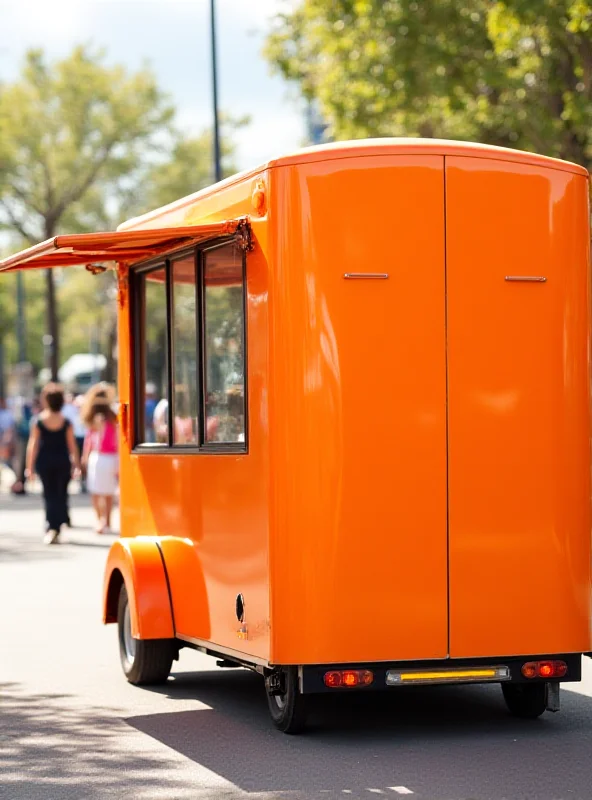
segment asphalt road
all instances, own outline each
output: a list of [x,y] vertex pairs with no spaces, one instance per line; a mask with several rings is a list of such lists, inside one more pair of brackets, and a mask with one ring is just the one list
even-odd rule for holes
[[592,661],[585,659],[585,681],[562,693],[562,712],[529,723],[512,719],[505,711],[499,687],[409,688],[371,698],[326,698],[313,717],[310,731],[302,737],[286,737],[270,726],[260,677],[243,670],[220,670],[210,658],[185,649],[166,687],[156,691],[129,686],[119,670],[115,626],[100,626],[100,599],[103,566],[112,537],[102,538],[92,532],[92,518],[84,498],[73,497],[73,522],[78,524],[58,547],[41,544],[41,512],[38,498],[11,498],[0,495],[0,798],[10,800],[100,800],[104,798],[181,800],[259,798],[359,798],[411,796],[420,800],[586,800],[592,799]]

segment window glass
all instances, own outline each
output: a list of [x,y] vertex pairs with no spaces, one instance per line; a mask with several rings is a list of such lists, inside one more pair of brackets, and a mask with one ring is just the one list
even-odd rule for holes
[[206,416],[205,423],[205,442],[235,443],[245,441],[245,390],[244,317],[244,284],[242,252],[233,243],[206,253],[204,268],[204,310],[205,334],[204,349],[205,363],[204,367]]
[[167,363],[167,324],[166,271],[163,267],[146,273],[142,278],[144,297],[143,331],[144,365],[144,373],[146,381],[144,401],[144,443],[168,443],[168,386]]
[[172,263],[173,318],[172,323],[173,347],[173,401],[174,415],[173,444],[196,444],[198,427],[197,327],[196,316],[195,267],[195,255],[193,252]]

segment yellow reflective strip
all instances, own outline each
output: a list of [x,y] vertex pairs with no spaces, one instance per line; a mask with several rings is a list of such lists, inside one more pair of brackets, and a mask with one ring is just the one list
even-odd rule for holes
[[496,677],[498,673],[496,669],[489,669],[487,670],[472,670],[460,671],[432,672],[404,673],[400,673],[400,677],[402,681],[409,680],[433,680],[461,678],[480,677]]

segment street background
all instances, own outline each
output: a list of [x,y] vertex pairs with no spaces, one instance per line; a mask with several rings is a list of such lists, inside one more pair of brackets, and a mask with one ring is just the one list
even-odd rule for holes
[[[355,0],[23,0],[0,0],[3,38],[0,61],[0,257],[59,234],[115,229],[121,222],[211,185],[217,174],[230,175],[306,144],[370,137],[417,136],[482,142],[564,158],[592,170],[592,0]],[[413,687],[383,695],[321,697],[307,734],[291,738],[273,730],[260,677],[244,670],[221,670],[206,656],[184,649],[165,688],[144,690],[127,684],[119,666],[116,627],[101,625],[102,574],[112,536],[97,537],[87,497],[72,496],[72,528],[55,548],[42,545],[43,517],[38,489],[23,497],[8,494],[14,474],[0,468],[0,792],[1,800],[214,799],[414,797],[423,800],[592,800],[592,661],[584,658],[584,681],[562,692],[562,712],[529,723],[508,716],[498,687]],[[23,449],[34,399],[50,376],[81,395],[98,379],[117,383],[117,288],[113,271],[92,277],[82,268],[0,275],[0,409],[14,417]],[[551,597],[532,597],[532,603],[554,603]]]
[[322,699],[305,736],[290,737],[273,730],[260,677],[245,670],[220,670],[212,658],[184,649],[165,687],[146,689],[127,685],[119,665],[116,627],[100,624],[102,571],[113,536],[100,537],[93,533],[93,519],[86,496],[72,496],[72,520],[76,527],[63,533],[63,545],[47,547],[41,543],[43,518],[39,496],[15,497],[0,492],[0,797],[4,800],[192,799],[353,798],[396,797],[405,789],[421,800],[589,800],[592,796],[592,661],[584,658],[584,681],[562,692],[562,711],[533,722],[517,720],[507,715],[499,687],[416,687],[373,696]]

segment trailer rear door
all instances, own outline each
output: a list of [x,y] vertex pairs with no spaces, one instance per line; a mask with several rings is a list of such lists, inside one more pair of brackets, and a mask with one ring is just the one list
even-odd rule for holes
[[277,240],[289,243],[280,253],[278,287],[274,299],[280,334],[274,364],[274,382],[282,390],[275,430],[287,431],[275,437],[275,494],[279,499],[271,549],[273,659],[279,663],[335,663],[447,657],[448,639],[447,514],[446,503],[446,405],[444,157],[440,156],[392,156],[337,160],[291,168],[278,195],[287,199],[277,212],[285,227]]
[[450,656],[457,657],[583,651],[590,645],[590,458],[588,333],[588,304],[589,300],[587,179],[566,171],[467,157],[446,157],[447,234],[447,343],[448,351]]

